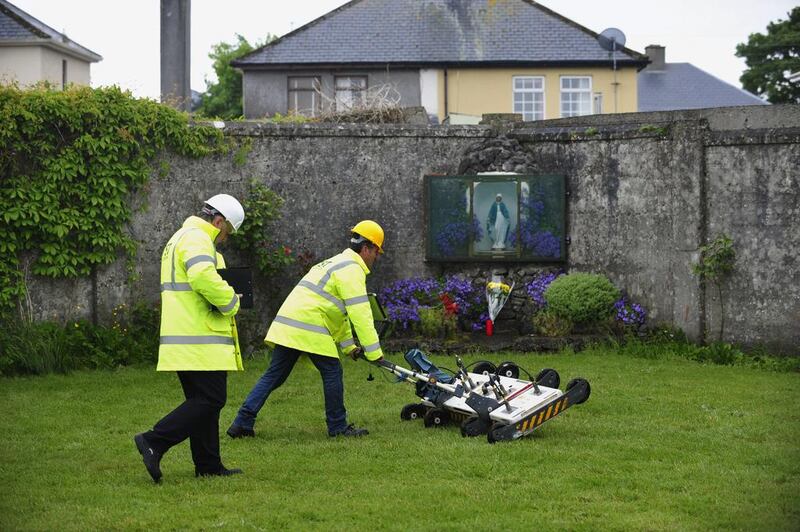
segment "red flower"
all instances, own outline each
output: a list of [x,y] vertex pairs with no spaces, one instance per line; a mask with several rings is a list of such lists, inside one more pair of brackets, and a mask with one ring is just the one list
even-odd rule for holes
[[291,254],[291,249],[289,247],[285,246],[283,246],[283,248],[284,254],[288,255]]
[[458,311],[458,307],[454,300],[446,293],[439,295],[439,299],[442,301],[446,317],[455,315]]

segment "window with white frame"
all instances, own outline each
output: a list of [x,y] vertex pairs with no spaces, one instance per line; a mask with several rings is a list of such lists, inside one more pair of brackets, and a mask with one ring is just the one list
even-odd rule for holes
[[288,77],[288,105],[287,111],[290,113],[307,116],[315,116],[321,109],[320,89],[321,85],[319,77],[311,76],[306,76],[302,77]]
[[561,117],[567,117],[587,115],[592,114],[592,88],[591,77],[587,76],[564,76],[560,78],[561,92]]
[[544,87],[544,78],[531,76],[513,76],[513,113],[522,114],[524,121],[544,120],[544,104],[545,100]]
[[335,76],[335,102],[337,111],[347,110],[361,107],[364,105],[367,86],[367,76]]

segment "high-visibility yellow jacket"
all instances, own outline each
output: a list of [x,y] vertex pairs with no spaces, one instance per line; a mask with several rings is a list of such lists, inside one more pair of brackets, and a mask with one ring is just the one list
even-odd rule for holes
[[277,344],[309,353],[339,358],[339,350],[346,354],[356,348],[350,325],[355,331],[368,360],[376,360],[383,357],[366,290],[365,280],[369,270],[361,257],[349,248],[341,253],[314,266],[295,287],[281,306],[268,331],[265,342],[272,347]]
[[224,259],[216,250],[214,242],[219,230],[199,217],[190,216],[167,243],[162,254],[161,269],[161,323],[158,371],[223,370],[243,370],[242,362],[234,316],[240,308],[239,299],[230,285],[220,277],[217,268],[225,268]]

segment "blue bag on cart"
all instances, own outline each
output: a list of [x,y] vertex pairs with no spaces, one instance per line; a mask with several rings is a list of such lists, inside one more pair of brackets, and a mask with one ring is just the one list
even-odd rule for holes
[[[428,374],[431,377],[444,384],[449,384],[454,381],[454,377],[440,369],[427,358],[421,350],[417,349],[410,349],[404,356],[407,363],[416,371]],[[432,402],[438,405],[439,396],[446,393],[423,381],[416,382],[416,395]]]

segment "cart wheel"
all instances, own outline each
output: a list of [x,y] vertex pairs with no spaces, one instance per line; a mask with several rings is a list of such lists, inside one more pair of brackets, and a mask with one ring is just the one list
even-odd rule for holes
[[425,414],[426,409],[424,405],[415,403],[413,404],[408,404],[403,407],[401,411],[400,416],[402,420],[414,420],[423,417]]
[[432,408],[426,412],[423,418],[425,428],[438,427],[443,427],[450,423],[450,416],[447,411],[439,408]]
[[535,378],[536,384],[551,388],[558,388],[560,384],[560,377],[557,371],[553,369],[549,368],[545,368],[540,371]]
[[573,378],[567,385],[565,393],[569,392],[572,388],[579,387],[583,388],[582,393],[577,394],[577,399],[574,400],[574,404],[580,404],[586,401],[589,397],[591,392],[591,388],[589,383],[586,379],[580,378]]
[[487,375],[496,372],[496,366],[492,363],[488,361],[478,361],[471,370],[473,373]]
[[462,437],[475,437],[486,433],[489,428],[489,424],[479,418],[473,417],[465,420],[461,425],[461,433]]
[[519,374],[519,367],[513,362],[507,361],[500,364],[497,368],[496,373],[498,376],[512,378],[518,378]]
[[487,433],[487,439],[488,443],[493,444],[501,440],[496,433],[496,431],[503,427],[497,423],[493,423],[489,429]]

